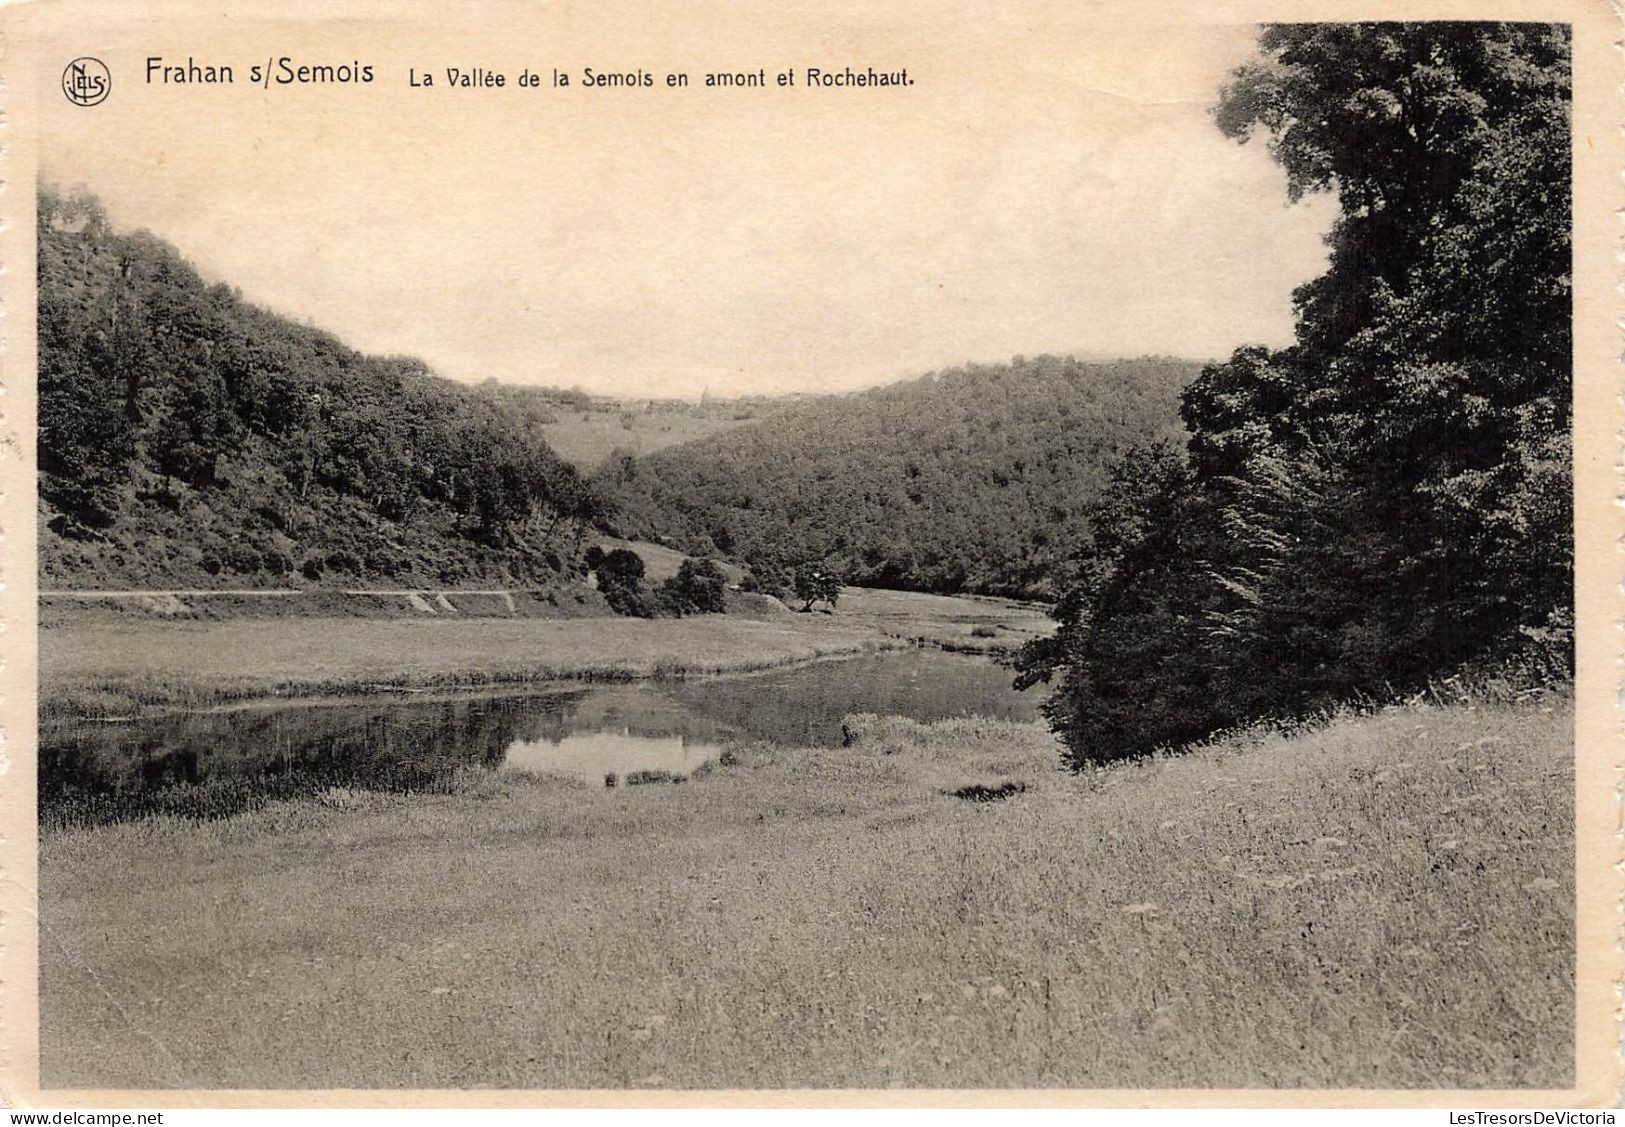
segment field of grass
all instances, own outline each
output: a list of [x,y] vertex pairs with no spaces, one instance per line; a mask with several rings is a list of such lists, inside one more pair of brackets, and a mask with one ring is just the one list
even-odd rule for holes
[[679,619],[430,619],[386,620],[301,618],[79,625],[42,631],[40,657],[41,715],[123,715],[144,709],[201,707],[249,698],[342,695],[394,689],[465,688],[539,683],[556,680],[621,680],[753,670],[879,649],[886,641],[862,625],[786,614],[773,620],[717,615]]
[[561,408],[556,421],[542,426],[541,431],[549,446],[562,458],[587,471],[595,469],[615,451],[623,451],[640,457],[668,447],[700,439],[756,421],[753,417],[737,418],[715,411],[700,413],[689,411],[610,411],[597,409],[586,411]]
[[918,643],[974,649],[1050,628],[1041,610],[1019,604],[848,588],[835,614],[796,614],[761,596],[736,596],[740,613],[651,620],[604,617],[566,619],[417,617],[393,619],[295,617],[71,622],[42,628],[39,654],[42,716],[121,716],[152,709],[193,708],[252,698],[342,695],[390,689],[462,688],[531,684],[554,680],[618,680],[747,671]]
[[1063,1086],[1562,1087],[1572,1079],[1573,951],[1572,704],[1396,709],[1300,734],[1238,737],[1181,757],[1069,776],[1040,725],[853,719],[853,746],[820,751],[757,745],[685,784],[600,788],[511,774],[478,776],[459,793],[400,798],[346,792],[204,824],[165,819],[45,834],[41,842],[41,1057],[44,1086]]
[[1014,651],[1027,641],[1053,633],[1055,625],[1043,605],[983,596],[948,596],[879,589],[851,587],[843,589],[835,612],[842,621],[866,623],[885,636],[934,645],[957,652],[996,654]]

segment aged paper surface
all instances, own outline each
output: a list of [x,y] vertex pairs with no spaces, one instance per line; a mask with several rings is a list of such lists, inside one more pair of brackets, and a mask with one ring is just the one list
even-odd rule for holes
[[[1618,821],[1620,20],[1606,3],[822,4],[776,9],[708,0],[686,5],[37,3],[0,11],[4,539],[0,1099],[15,1106],[1039,1105],[1611,1106],[1618,1100]],[[1401,694],[1418,718],[1405,756],[1348,767],[1347,819],[1374,852],[1338,859],[1353,834],[1322,824],[1261,830],[1297,868],[1228,855],[1214,791],[1261,784],[1246,754],[1071,773],[1031,703],[1012,704],[986,656],[1046,634],[1043,608],[1068,590],[1039,563],[1016,579],[988,540],[1034,532],[997,500],[955,527],[957,510],[882,532],[870,554],[780,513],[653,543],[662,515],[615,465],[671,467],[766,426],[784,463],[853,445],[841,472],[906,455],[914,506],[965,486],[913,440],[921,396],[879,425],[804,403],[977,364],[958,379],[1128,381],[1125,357],[1220,363],[1242,346],[1294,342],[1293,290],[1323,274],[1339,199],[1313,183],[1296,203],[1263,128],[1241,146],[1216,127],[1218,91],[1255,52],[1260,24],[1400,20],[1565,24],[1571,62],[1574,676],[1552,706],[1448,698],[1451,674]],[[1275,971],[1228,963],[1181,930],[1179,894],[1211,906],[1216,885],[1101,888],[1051,857],[1065,825],[1136,870],[1191,855],[1235,875],[1211,915]],[[1540,707],[1574,714],[1573,809],[1497,757]],[[1064,979],[1050,958],[1064,936],[1101,961],[1126,938],[1190,971],[1116,970],[1122,994]],[[1330,966],[1312,930],[1413,863],[1439,876],[1334,943],[1353,963]],[[513,434],[542,434],[558,455],[515,500],[484,469],[529,466]],[[1009,724],[954,762],[938,724]],[[1405,994],[1428,976],[1396,967],[1453,947],[1436,998]],[[1518,934],[1571,926],[1548,897],[1573,887],[1572,954]],[[1246,976],[1276,974],[1277,1011],[1236,1009]],[[729,614],[710,617],[705,574],[678,561],[715,554]],[[510,703],[542,680],[573,683],[567,707]],[[796,736],[766,722],[845,694]],[[937,686],[934,705],[862,693],[901,684]],[[278,696],[340,700],[291,720],[267,704]],[[1573,874],[1538,852],[1573,825]],[[589,481],[620,498],[615,518],[580,501]],[[630,580],[603,553],[629,543],[642,555]],[[773,505],[766,461],[738,486]],[[1133,805],[1150,785],[1169,788],[1155,819]],[[1471,922],[1436,936],[1428,919],[1459,910]],[[1366,694],[1379,725],[1412,714]],[[53,304],[36,346],[36,279]],[[1438,58],[1405,81],[1451,82]],[[363,377],[401,393],[350,400]],[[1573,1021],[1541,1015],[1572,988]],[[1000,489],[1033,459],[989,469]],[[463,772],[428,776],[431,752]],[[1450,773],[1403,775],[1438,758]]]

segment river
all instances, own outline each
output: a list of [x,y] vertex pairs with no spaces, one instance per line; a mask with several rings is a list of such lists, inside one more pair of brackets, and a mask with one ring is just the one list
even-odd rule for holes
[[115,821],[163,812],[208,818],[233,813],[272,798],[295,797],[340,788],[409,792],[449,790],[468,768],[557,774],[603,786],[605,776],[659,771],[681,776],[718,757],[729,741],[759,738],[790,746],[836,746],[841,740],[843,717],[868,711],[928,721],[964,715],[1028,721],[1036,717],[1040,694],[1013,691],[1010,672],[984,658],[917,649],[798,666],[764,673],[684,681],[589,685],[526,693],[426,699],[398,695],[253,707],[116,722],[64,722],[42,725],[39,780],[42,821],[51,824]]

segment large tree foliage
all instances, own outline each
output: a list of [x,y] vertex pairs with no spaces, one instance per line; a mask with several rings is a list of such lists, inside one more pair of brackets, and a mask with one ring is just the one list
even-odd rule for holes
[[630,549],[616,548],[606,553],[596,544],[587,550],[585,561],[596,577],[598,589],[612,610],[619,614],[635,617],[652,617],[655,608],[644,585],[646,569],[643,559]]
[[793,586],[795,598],[802,603],[801,612],[810,612],[816,603],[824,602],[832,611],[838,602],[841,586],[840,578],[837,572],[826,564],[806,562],[796,568],[793,577]]
[[465,387],[437,377],[413,358],[363,356],[329,335],[249,305],[225,285],[208,285],[173,248],[147,234],[116,233],[93,198],[42,186],[39,195],[39,449],[43,573],[57,584],[201,583],[299,575],[342,582],[386,578],[437,583],[476,577],[538,581],[572,573],[583,531],[604,515],[603,498],[548,448],[539,428],[553,420],[523,388]]
[[1261,32],[1258,56],[1232,73],[1216,107],[1217,126],[1239,142],[1263,135],[1286,173],[1290,195],[1334,191],[1340,203],[1326,273],[1297,291],[1297,343],[1279,352],[1251,347],[1206,370],[1184,395],[1182,413],[1191,435],[1183,465],[1145,467],[1162,488],[1121,498],[1116,544],[1058,605],[1059,635],[1023,655],[1023,679],[1058,682],[1048,711],[1076,762],[1113,758],[1199,737],[1229,724],[1297,711],[1356,692],[1388,692],[1562,631],[1571,616],[1569,40],[1564,26],[1429,23],[1270,26]]

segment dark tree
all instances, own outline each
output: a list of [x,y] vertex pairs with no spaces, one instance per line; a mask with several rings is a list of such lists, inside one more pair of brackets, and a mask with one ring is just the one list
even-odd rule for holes
[[1060,634],[1023,655],[1023,679],[1056,681],[1048,712],[1076,762],[1140,753],[1261,717],[1290,714],[1358,692],[1386,693],[1561,632],[1571,620],[1568,31],[1544,24],[1297,24],[1264,29],[1258,57],[1232,74],[1215,112],[1219,128],[1240,141],[1263,134],[1287,174],[1290,195],[1333,191],[1341,203],[1327,273],[1297,291],[1297,344],[1277,352],[1251,347],[1206,370],[1183,396],[1189,463],[1124,520],[1126,550],[1098,554],[1059,606]]
[[[653,612],[644,584],[645,564],[642,558],[629,549],[616,548],[605,554],[595,546],[589,553],[588,559],[597,577],[599,591],[616,613],[636,617],[650,617]],[[598,563],[592,564],[593,552],[597,553]]]
[[723,613],[726,609],[726,579],[716,563],[707,559],[685,559],[676,574],[662,584],[659,594],[660,606],[663,612],[677,616],[700,613]]

